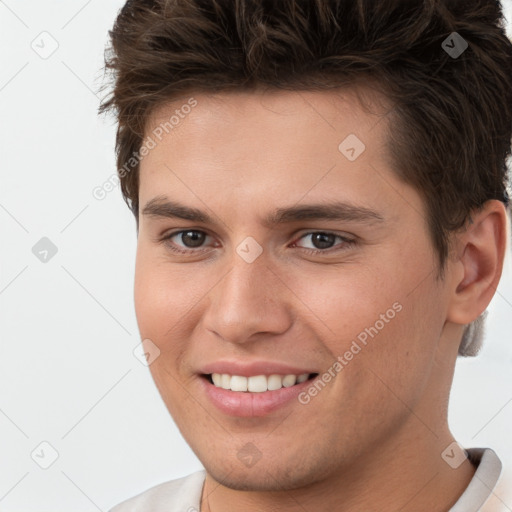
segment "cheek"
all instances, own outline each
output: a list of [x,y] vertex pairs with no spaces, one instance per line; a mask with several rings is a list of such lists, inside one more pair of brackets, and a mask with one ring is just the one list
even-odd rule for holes
[[316,332],[330,342],[332,350],[339,354],[344,352],[347,342],[359,338],[363,342],[377,337],[381,337],[400,316],[403,285],[386,271],[375,266],[364,266],[355,265],[326,268],[287,275],[286,282],[298,298],[297,307],[303,311],[302,320],[310,318],[309,322],[314,322]]
[[[369,403],[374,402],[382,417],[386,415],[386,406],[406,413],[404,406],[414,410],[420,402],[429,384],[434,364],[436,349],[442,328],[442,301],[436,301],[434,290],[427,290],[428,285],[409,295],[405,292],[391,296],[399,298],[394,304],[399,303],[401,308],[388,323],[368,319],[371,327],[365,326],[363,333],[368,334],[366,347],[362,349],[355,375],[359,381],[356,385],[366,397]],[[373,313],[383,313],[387,316],[385,311],[378,310]]]
[[156,342],[161,335],[165,326],[161,324],[166,317],[165,312],[168,308],[165,295],[169,295],[165,282],[158,278],[158,274],[149,259],[144,258],[144,254],[138,250],[135,274],[134,292],[135,310],[141,338],[149,338]]
[[134,294],[136,315],[141,339],[149,339],[160,349],[160,355],[149,367],[154,381],[161,395],[171,414],[182,414],[184,406],[186,410],[187,395],[180,392],[181,386],[178,382],[177,377],[182,367],[183,355],[186,349],[188,339],[184,331],[184,320],[189,320],[191,313],[191,303],[194,299],[195,295],[186,280],[180,278],[180,273],[171,271],[168,263],[155,256],[141,244],[138,248],[135,272]]
[[194,313],[194,307],[197,306],[204,294],[205,283],[199,284],[185,264],[183,269],[176,266],[171,266],[164,256],[156,256],[141,243],[138,247],[135,274],[134,295],[136,315],[141,336],[151,338],[162,349],[166,349],[165,344],[170,339],[179,339],[179,331],[182,326]]
[[385,269],[376,265],[357,272],[346,272],[330,279],[317,279],[319,284],[314,293],[307,294],[305,281],[298,295],[308,298],[306,303],[317,315],[317,333],[326,332],[324,343],[334,358],[342,357],[344,380],[350,381],[350,386],[362,393],[366,393],[370,402],[377,400],[381,389],[385,397],[389,395],[388,386],[407,402],[414,402],[419,396],[427,381],[434,358],[435,351],[443,323],[443,299],[432,280],[424,278],[425,271],[419,272],[409,266],[394,264]]

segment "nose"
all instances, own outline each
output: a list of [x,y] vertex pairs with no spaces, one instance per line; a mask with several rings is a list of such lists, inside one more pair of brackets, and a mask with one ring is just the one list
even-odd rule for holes
[[210,300],[202,319],[204,327],[213,332],[225,341],[238,344],[254,341],[262,335],[281,334],[287,331],[291,324],[292,318],[290,306],[287,302],[290,294],[283,282],[277,277],[276,272],[266,265],[262,256],[252,263],[247,263],[235,253],[231,269],[212,290],[209,295]]

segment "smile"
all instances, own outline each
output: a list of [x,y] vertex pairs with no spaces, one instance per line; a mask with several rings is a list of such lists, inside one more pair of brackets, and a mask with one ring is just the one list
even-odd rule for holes
[[275,391],[283,388],[287,388],[304,382],[317,374],[304,374],[296,375],[292,374],[282,375],[276,374],[268,375],[243,376],[226,374],[214,373],[206,376],[215,387],[236,392],[261,393],[268,391]]
[[247,376],[225,373],[204,373],[199,380],[202,391],[211,403],[222,413],[229,416],[242,417],[262,417],[287,406],[291,407],[298,406],[297,396],[311,385],[311,381],[317,377],[318,373],[277,374],[277,373],[251,375]]

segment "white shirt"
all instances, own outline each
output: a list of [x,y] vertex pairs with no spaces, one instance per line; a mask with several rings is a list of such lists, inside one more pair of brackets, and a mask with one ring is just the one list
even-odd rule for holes
[[[465,491],[456,503],[448,512],[510,512],[512,508],[511,494],[507,497],[497,492],[497,486],[502,470],[502,463],[494,451],[488,448],[473,448],[466,450],[473,463],[478,464],[475,474]],[[200,512],[200,501],[206,472],[202,470],[185,477],[158,485],[114,507],[110,512]],[[501,486],[503,490],[508,489],[512,491],[512,481]]]

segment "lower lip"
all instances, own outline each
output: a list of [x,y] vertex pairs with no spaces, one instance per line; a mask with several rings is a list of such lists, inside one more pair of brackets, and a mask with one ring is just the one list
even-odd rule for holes
[[284,406],[294,400],[299,403],[297,396],[303,391],[310,386],[314,378],[290,387],[284,387],[278,390],[268,391],[258,393],[252,392],[237,392],[220,388],[215,386],[206,379],[201,376],[202,385],[206,394],[215,406],[224,413],[232,416],[245,417],[255,417],[264,416]]

